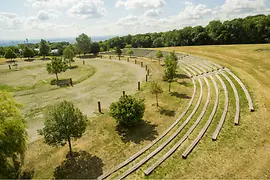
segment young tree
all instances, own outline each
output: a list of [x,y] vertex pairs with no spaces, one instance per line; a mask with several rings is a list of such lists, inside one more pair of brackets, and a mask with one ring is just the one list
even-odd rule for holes
[[26,58],[30,59],[31,56],[31,58],[34,57],[35,53],[34,53],[33,49],[29,48],[30,47],[25,47],[23,52],[23,56]]
[[[11,59],[9,60],[11,64],[12,62],[12,58],[13,59],[17,58],[16,57],[16,55],[14,51],[10,48],[8,48],[5,53],[5,58],[7,59]],[[13,60],[13,61],[14,62],[16,61]]]
[[62,73],[60,72],[65,72],[67,70],[68,66],[66,62],[66,61],[61,58],[54,57],[51,61],[51,63],[48,63],[47,66],[47,70],[49,74],[54,74],[56,75],[56,79],[58,82],[59,78],[58,80],[58,74]]
[[118,55],[120,61],[120,57],[122,53],[122,49],[121,51],[120,47],[117,46],[116,49],[115,53]]
[[26,146],[27,134],[26,129],[25,122],[23,118],[18,109],[22,107],[20,104],[16,103],[12,95],[6,92],[0,91],[0,103],[1,101],[0,110],[0,163],[0,179],[17,179],[19,175],[21,166],[23,162],[24,156],[26,150]]
[[80,35],[76,38],[77,44],[77,46],[81,52],[85,55],[85,54],[90,52],[91,50],[91,38],[90,38],[85,34],[84,33]]
[[163,92],[162,87],[156,82],[155,81],[151,82],[150,93],[151,91],[151,93],[156,95],[156,105],[159,106],[158,103],[158,94],[162,94]]
[[134,53],[134,52],[131,48],[130,50],[129,48],[128,53],[130,56],[131,57]]
[[70,154],[72,157],[72,152],[71,139],[75,139],[75,140],[81,137],[85,131],[87,126],[87,117],[77,108],[70,102],[66,101],[63,101],[53,106],[48,108],[45,114],[45,121],[44,123],[45,127],[41,130],[38,131],[40,135],[44,136],[45,142],[47,144],[52,146],[56,146],[60,145],[64,146],[68,141]]
[[160,61],[163,56],[164,56],[162,52],[159,50],[158,52],[157,50],[156,56],[159,60],[159,65],[160,63]]
[[41,56],[42,54],[43,58],[45,58],[45,56],[49,55],[50,49],[50,47],[47,41],[42,39],[41,38],[40,46],[40,50],[39,48],[40,54]]
[[70,66],[71,68],[71,62],[75,62],[73,58],[75,57],[75,54],[73,49],[72,46],[68,46],[70,47],[66,47],[63,53],[64,57],[64,59],[67,59]]
[[171,88],[171,83],[172,83],[174,78],[175,78],[177,70],[177,59],[174,59],[178,57],[174,56],[174,52],[172,53],[168,56],[166,56],[165,63],[165,70],[164,68],[165,73],[164,80],[165,80],[169,82],[169,93]]
[[99,43],[95,42],[93,44],[92,42],[91,48],[91,52],[95,55],[96,55],[100,52],[100,48]]
[[125,95],[120,98],[118,102],[115,102],[110,105],[110,115],[114,118],[115,118],[117,122],[121,125],[129,127],[135,126],[137,123],[141,121],[144,115],[145,108],[144,101],[145,100],[137,99],[135,97],[128,95],[130,96]]

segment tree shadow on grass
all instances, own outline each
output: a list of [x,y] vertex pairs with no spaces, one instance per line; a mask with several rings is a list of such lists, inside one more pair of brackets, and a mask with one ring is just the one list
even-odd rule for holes
[[50,84],[52,85],[56,85],[60,87],[66,87],[70,85],[70,79],[62,79],[57,81],[56,79],[52,80],[51,80]]
[[176,92],[171,92],[170,94],[175,97],[185,99],[190,99],[192,98],[187,95],[188,94],[183,94]]
[[175,115],[175,111],[171,110],[168,110],[161,107],[160,112],[161,115],[169,116],[170,117],[174,117]]
[[190,77],[184,74],[176,74],[176,78],[183,79],[189,79]]
[[87,152],[85,151],[80,151],[78,152],[73,152],[73,157],[71,157],[68,152],[65,160],[59,166],[55,168],[54,175],[55,179],[95,179],[100,176],[103,172],[102,168],[104,165],[102,161],[103,160],[96,156],[93,156]]
[[69,66],[68,69],[75,69],[79,67],[76,65],[72,66]]
[[189,84],[185,81],[179,82],[180,85],[183,85],[187,87],[188,85]]
[[116,126],[116,130],[121,137],[122,141],[126,143],[131,141],[137,144],[138,144],[142,141],[147,140],[151,141],[155,139],[158,134],[156,130],[156,127],[157,125],[150,124],[149,122],[142,120],[139,124],[134,127],[130,127],[130,128],[120,125],[118,125]]
[[32,58],[29,58],[31,59],[26,59],[23,61],[28,62],[32,62],[36,59]]

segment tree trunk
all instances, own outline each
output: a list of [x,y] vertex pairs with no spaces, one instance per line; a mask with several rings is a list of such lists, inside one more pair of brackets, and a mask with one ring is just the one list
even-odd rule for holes
[[58,78],[58,74],[56,72],[56,77],[57,83],[59,79]]
[[68,137],[68,141],[69,147],[70,155],[72,158],[72,153],[71,140],[69,136]]
[[158,94],[156,94],[157,108],[159,106],[158,101]]
[[71,68],[71,60],[69,60],[69,64]]
[[171,82],[169,82],[169,92],[172,92],[170,91],[171,89]]

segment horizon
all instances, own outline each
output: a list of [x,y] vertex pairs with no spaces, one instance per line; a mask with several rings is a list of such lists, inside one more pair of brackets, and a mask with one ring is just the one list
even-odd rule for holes
[[44,1],[36,0],[11,0],[3,2],[0,8],[0,38],[3,42],[8,40],[15,41],[27,39],[51,39],[60,38],[62,39],[75,37],[82,33],[84,33],[92,37],[100,36],[98,37],[110,36],[147,33],[148,32],[162,32],[176,29],[180,29],[186,26],[195,26],[200,25],[204,26],[212,20],[219,20],[224,21],[259,14],[270,14],[270,1],[264,0],[218,0],[213,3],[209,0],[201,0],[197,1],[193,0],[187,1],[163,0],[117,0],[113,1],[105,0],[66,0],[64,4],[62,0],[48,0]]

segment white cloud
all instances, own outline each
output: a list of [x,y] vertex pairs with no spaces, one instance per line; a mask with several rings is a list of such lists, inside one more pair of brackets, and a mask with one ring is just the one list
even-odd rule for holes
[[139,17],[131,15],[128,15],[128,16],[120,18],[116,24],[118,25],[127,26],[133,26],[138,25],[140,24]]
[[106,15],[106,11],[104,7],[104,2],[101,0],[84,0],[82,1],[81,1],[77,4],[73,6],[69,11],[68,9],[68,14],[71,16],[80,17],[84,19],[93,18],[99,18]]
[[186,7],[183,11],[178,14],[175,18],[179,20],[186,20],[199,19],[204,18],[202,17],[208,14],[211,14],[212,10],[205,5],[201,4],[198,5],[190,5]]
[[31,6],[35,8],[50,9],[56,9],[64,7],[67,7],[78,2],[80,0],[27,0],[26,3],[26,5]]
[[50,19],[54,19],[58,17],[58,15],[53,13],[53,12],[50,11],[40,10],[37,15],[37,18],[42,21],[45,21]]
[[159,9],[161,8],[166,4],[164,0],[118,0],[116,3],[116,7],[120,7],[122,6],[127,8],[125,9],[142,8],[146,8]]
[[158,16],[164,12],[160,9],[151,9],[147,10],[144,14],[145,16],[150,17],[154,17]]
[[0,29],[7,30],[16,30],[21,28],[23,24],[24,20],[24,18],[23,17],[19,17],[17,14],[11,13],[0,12]]

